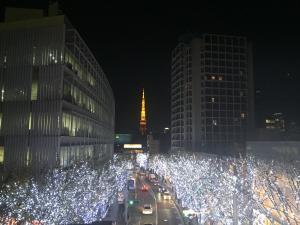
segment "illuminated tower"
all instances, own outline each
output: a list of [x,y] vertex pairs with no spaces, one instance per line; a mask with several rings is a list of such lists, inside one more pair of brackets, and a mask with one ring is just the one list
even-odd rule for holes
[[142,99],[142,106],[141,110],[140,125],[140,133],[143,137],[146,133],[146,117],[145,102],[144,90],[143,88]]

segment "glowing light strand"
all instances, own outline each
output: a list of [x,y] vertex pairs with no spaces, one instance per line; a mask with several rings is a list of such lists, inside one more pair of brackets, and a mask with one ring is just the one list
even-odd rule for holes
[[43,224],[58,224],[81,223],[88,223],[99,220],[104,217],[110,204],[115,200],[117,191],[123,190],[126,184],[127,176],[127,169],[131,166],[129,162],[116,156],[101,170],[92,169],[87,163],[76,164],[72,168],[66,169],[56,169],[47,175],[45,179],[39,182],[32,179],[25,182],[16,182],[11,184],[7,184],[0,193],[0,207],[1,211],[0,218],[2,218],[1,224],[6,223],[9,218],[14,218],[18,221],[22,222],[36,220],[40,221]]
[[[213,155],[197,154],[189,154],[181,152],[167,156],[160,155],[156,155],[149,158],[148,166],[161,176],[170,181],[170,184],[184,207],[190,208],[199,213],[202,223],[212,221],[222,224],[233,224],[234,221],[238,221],[238,224],[262,224],[258,221],[274,221],[280,224],[299,224],[300,220],[299,200],[299,187],[297,189],[295,180],[299,177],[299,168],[279,162],[269,162],[256,159],[252,157],[242,158],[218,157]],[[145,159],[141,160],[144,156],[140,158],[140,164],[145,164]]]

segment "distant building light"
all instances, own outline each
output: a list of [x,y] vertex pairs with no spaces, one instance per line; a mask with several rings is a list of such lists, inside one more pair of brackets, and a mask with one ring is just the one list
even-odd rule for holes
[[215,102],[215,98],[213,96],[211,99],[211,102]]
[[224,79],[222,78],[224,77],[220,76],[218,78],[220,81]]
[[116,135],[116,139],[119,139],[120,138],[119,135]]
[[4,100],[4,95],[5,89],[4,91],[4,86],[2,86],[1,93],[1,102],[5,101]]
[[166,130],[169,130],[169,128],[167,127],[163,128]]
[[211,79],[214,80],[215,80],[215,76],[211,76]]
[[241,113],[241,118],[245,118],[245,113]]
[[216,126],[217,126],[217,120],[214,119],[213,121],[213,125]]
[[142,148],[142,144],[124,144],[123,148],[124,146],[124,149],[141,149]]

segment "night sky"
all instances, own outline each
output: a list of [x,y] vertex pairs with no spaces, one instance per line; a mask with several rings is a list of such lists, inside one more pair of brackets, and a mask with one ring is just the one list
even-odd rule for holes
[[[256,112],[257,126],[268,113],[283,112],[289,120],[299,120],[300,116],[300,29],[300,5],[288,6],[274,3],[262,8],[248,7],[248,8],[225,4],[221,5],[212,3],[208,5],[199,6],[185,3],[164,5],[152,2],[135,4],[124,4],[102,3],[102,1],[66,1],[62,2],[61,7],[72,23],[82,36],[98,60],[109,80],[114,92],[116,103],[116,132],[124,133],[131,132],[137,132],[138,128],[140,102],[142,88],[145,88],[146,101],[148,117],[148,127],[153,131],[161,131],[163,127],[170,126],[170,69],[171,51],[176,45],[179,36],[185,33],[194,32],[198,33],[207,32],[244,35],[254,43],[254,69],[255,89],[260,90],[256,97]],[[37,1],[31,0],[30,4],[41,3]]]

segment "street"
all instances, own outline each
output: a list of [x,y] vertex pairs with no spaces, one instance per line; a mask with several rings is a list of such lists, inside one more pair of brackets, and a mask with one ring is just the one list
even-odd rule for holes
[[[129,199],[134,199],[139,201],[135,201],[133,205],[129,205],[128,211],[129,219],[129,223],[127,224],[134,225],[154,224],[161,225],[179,225],[183,224],[182,220],[178,211],[173,201],[174,200],[164,200],[158,191],[158,187],[149,182],[144,176],[136,175],[136,189],[129,192]],[[142,214],[144,204],[151,204],[153,209],[153,213],[149,215]],[[143,186],[147,188],[147,191],[142,191]]]

